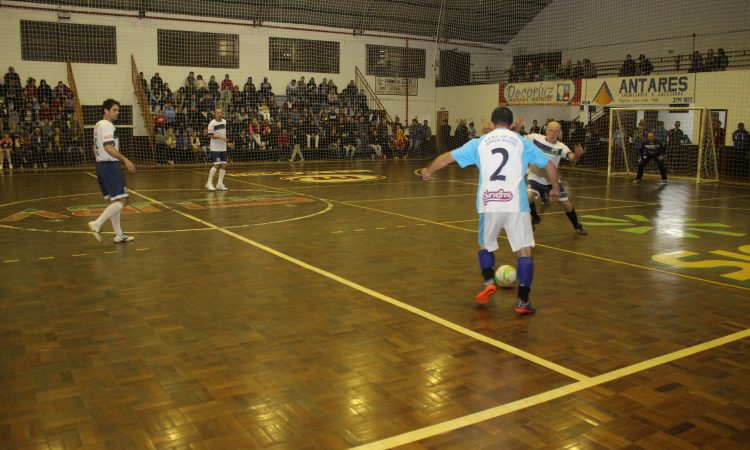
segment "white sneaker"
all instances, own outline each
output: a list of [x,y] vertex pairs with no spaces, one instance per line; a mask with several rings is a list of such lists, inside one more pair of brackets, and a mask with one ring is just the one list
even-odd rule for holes
[[9,164],[9,169],[12,170],[13,169],[13,165],[11,164]]
[[92,222],[88,222],[89,230],[93,233],[95,238],[100,242],[102,241],[101,233],[100,229],[96,227],[96,225],[94,221],[90,221]]
[[216,187],[217,190],[223,191],[227,191],[229,189],[223,184],[217,184]]
[[205,188],[210,191],[215,191],[216,189],[212,183],[211,182],[207,182],[209,183],[206,183]]
[[134,240],[134,237],[124,234],[123,235],[114,237],[113,242],[116,244],[130,242]]

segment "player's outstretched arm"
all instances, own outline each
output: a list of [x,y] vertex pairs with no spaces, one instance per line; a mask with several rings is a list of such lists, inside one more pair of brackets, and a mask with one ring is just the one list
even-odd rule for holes
[[451,153],[452,152],[445,152],[437,157],[430,165],[428,168],[422,169],[422,178],[426,181],[431,179],[433,173],[437,171],[454,162],[455,162],[455,159]]
[[585,152],[583,148],[579,143],[575,144],[574,151],[568,153],[567,156],[568,160],[572,162],[576,162]]
[[548,178],[552,185],[552,189],[549,194],[550,200],[558,201],[560,197],[560,187],[559,185],[557,169],[554,164],[550,161],[548,161],[545,167],[546,172],[547,170]]

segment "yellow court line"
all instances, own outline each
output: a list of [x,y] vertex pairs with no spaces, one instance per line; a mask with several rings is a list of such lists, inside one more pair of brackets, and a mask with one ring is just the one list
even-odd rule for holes
[[9,263],[18,262],[21,260],[17,259],[12,259],[14,260],[6,260],[2,261],[5,263]]
[[39,260],[49,260],[54,259],[54,256],[49,256],[45,257],[38,257]]
[[[736,289],[750,291],[750,287],[729,284],[665,270],[622,261],[556,247],[537,243],[536,247],[545,248],[575,255],[628,266],[680,277]],[[437,222],[402,214],[359,205],[331,200],[334,202],[349,206],[401,217],[445,227],[473,233],[477,230],[460,227],[446,223]]]
[[134,190],[129,190],[129,192],[160,205],[184,217],[202,224],[243,242],[287,261],[375,298],[407,311],[443,326],[453,331],[503,350],[541,366],[576,380],[588,380],[587,376],[497,340],[493,339],[467,328],[460,326],[440,317],[380,293],[310,264],[228,230],[189,214],[178,210]]
[[638,363],[600,375],[515,401],[454,419],[355,447],[360,450],[388,449],[412,443],[444,433],[476,424],[573,394],[577,392],[628,376],[733,342],[750,337],[750,328],[739,332]]
[[361,202],[366,202],[389,201],[407,200],[422,199],[445,198],[452,197],[477,196],[475,191],[470,193],[462,194],[436,195],[432,196],[419,196],[411,197],[391,198],[370,199],[354,200],[341,200],[344,202],[354,202],[352,203]]
[[[607,210],[616,209],[621,209],[636,208],[648,206],[654,206],[660,203],[647,203],[649,204],[630,205],[596,208],[584,209],[580,210],[576,210],[577,213]],[[478,217],[474,219],[469,219],[449,221],[444,221],[438,222],[442,224],[447,224],[467,222],[475,222],[479,220]],[[541,214],[538,215],[543,216],[561,214],[565,214],[564,210],[560,211],[539,213]]]

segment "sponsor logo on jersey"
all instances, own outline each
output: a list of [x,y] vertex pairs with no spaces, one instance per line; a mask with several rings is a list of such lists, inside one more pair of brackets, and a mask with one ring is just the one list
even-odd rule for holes
[[514,197],[512,192],[501,189],[495,191],[485,190],[482,194],[482,201],[484,205],[486,205],[492,202],[510,202]]

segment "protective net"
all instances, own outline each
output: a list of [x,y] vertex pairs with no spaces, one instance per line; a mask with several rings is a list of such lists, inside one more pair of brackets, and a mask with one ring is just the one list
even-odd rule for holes
[[[502,103],[526,118],[526,132],[541,131],[549,120],[561,121],[565,144],[583,143],[587,152],[575,168],[609,172],[610,108],[706,107],[710,110],[718,179],[747,182],[750,135],[741,124],[749,118],[747,71],[750,61],[748,13],[743,1],[733,0],[712,4],[690,0],[673,6],[666,21],[662,15],[644,13],[635,23],[613,19],[622,12],[622,5],[585,0],[499,1],[440,0],[292,1],[211,0],[198,2],[160,1],[47,0],[2,2],[3,59],[12,67],[3,79],[3,130],[8,132],[16,168],[91,164],[91,129],[101,117],[101,101],[113,97],[123,104],[117,127],[123,151],[140,165],[200,164],[206,161],[208,144],[205,129],[219,106],[227,122],[230,158],[233,162],[402,158],[428,158],[479,135],[493,108]],[[652,4],[639,0],[627,6],[634,11],[650,11]],[[668,132],[674,122],[664,119]]]
[[638,179],[651,176],[661,176],[660,169],[671,178],[682,178],[694,180],[698,182],[718,182],[718,166],[713,128],[718,123],[717,115],[706,108],[652,108],[648,109],[628,108],[612,108],[609,142],[607,155],[608,173],[612,175],[636,175]]

